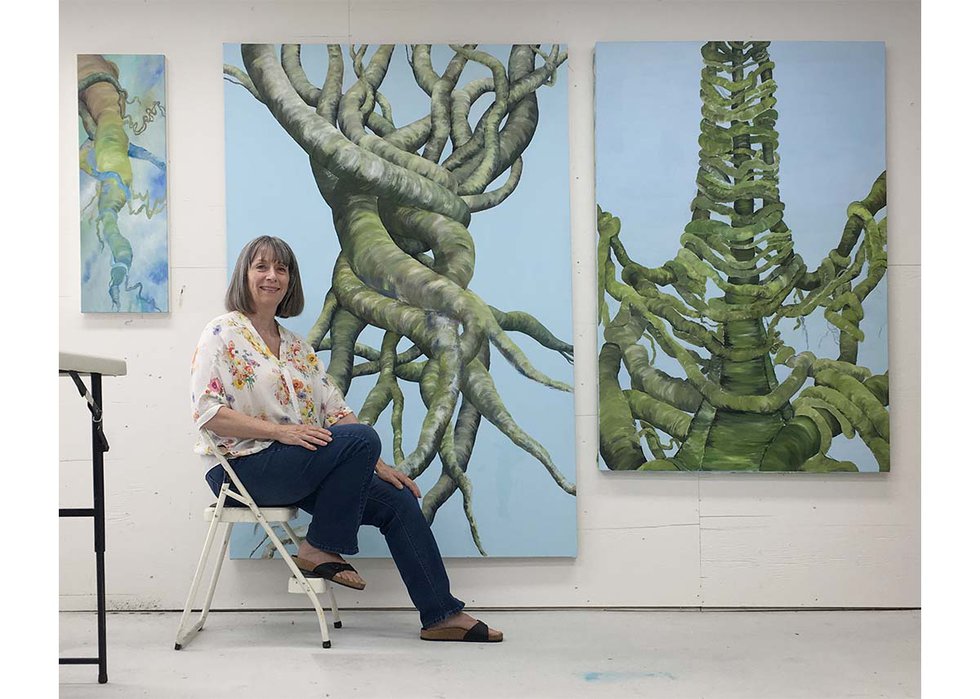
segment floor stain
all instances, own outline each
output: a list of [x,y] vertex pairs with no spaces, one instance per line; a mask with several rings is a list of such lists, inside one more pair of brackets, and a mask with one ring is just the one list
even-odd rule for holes
[[583,674],[583,679],[588,682],[621,682],[647,678],[664,679],[677,680],[676,676],[669,672],[587,672]]

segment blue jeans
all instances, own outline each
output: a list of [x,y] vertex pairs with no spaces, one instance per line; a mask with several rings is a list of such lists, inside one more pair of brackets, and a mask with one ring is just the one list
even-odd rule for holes
[[[356,424],[330,426],[333,441],[312,451],[302,447],[274,442],[261,452],[231,460],[231,465],[254,500],[259,506],[295,505],[312,515],[306,540],[317,549],[345,555],[357,554],[357,531],[362,523],[378,527],[385,538],[393,559],[425,628],[462,611],[464,603],[451,595],[449,580],[436,541],[415,497],[408,488],[398,489],[373,474],[380,452],[380,438],[371,426]],[[206,481],[217,495],[224,478],[223,467],[219,464],[207,472]]]

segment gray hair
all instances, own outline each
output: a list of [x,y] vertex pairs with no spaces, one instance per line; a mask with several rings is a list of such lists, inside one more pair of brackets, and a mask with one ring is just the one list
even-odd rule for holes
[[228,311],[237,311],[247,314],[254,313],[254,308],[247,280],[248,270],[251,264],[260,252],[267,252],[273,262],[279,262],[287,267],[289,275],[289,284],[285,295],[276,310],[275,316],[286,318],[300,315],[304,307],[304,298],[297,259],[287,242],[272,236],[260,236],[247,243],[240,253],[233,271],[225,297],[225,306]]

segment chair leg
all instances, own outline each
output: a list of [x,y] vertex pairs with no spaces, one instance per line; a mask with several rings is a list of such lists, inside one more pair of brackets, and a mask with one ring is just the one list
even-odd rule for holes
[[290,539],[293,544],[299,549],[301,545],[301,540],[293,529],[288,522],[281,522],[283,527]]
[[283,543],[263,516],[259,512],[255,511],[257,515],[257,519],[296,579],[300,582],[311,601],[317,616],[321,632],[322,648],[330,648],[331,644],[322,607],[315,593],[306,578],[296,565]]
[[326,587],[329,595],[334,621],[334,628],[342,628],[342,623],[332,584],[328,581],[326,581]]
[[225,522],[224,525],[224,531],[222,545],[215,564],[205,601],[200,616],[200,626],[199,630],[203,630],[204,624],[208,615],[212,602],[220,572],[227,553],[232,532],[232,523]]
[[194,600],[199,588],[219,523],[221,510],[224,499],[224,492],[222,492],[214,513],[206,536],[204,545],[180,621],[175,642],[175,650],[180,650],[184,645],[200,627],[203,622],[200,620],[189,629],[184,629],[191,614]]
[[[334,628],[341,628],[342,624],[332,585],[329,581],[325,581],[325,585],[329,594],[331,603],[331,607],[334,620]],[[291,526],[286,522],[282,522],[283,527],[294,544],[299,549],[301,543],[299,538]]]

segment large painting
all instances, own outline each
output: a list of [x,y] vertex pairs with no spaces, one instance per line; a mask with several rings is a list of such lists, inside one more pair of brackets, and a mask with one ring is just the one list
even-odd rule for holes
[[843,472],[889,471],[884,53],[883,43],[731,41],[599,44],[595,56],[599,328],[600,464],[607,469],[636,471]]
[[[445,556],[574,556],[576,552],[568,190],[566,55],[561,46],[450,46],[226,45],[224,58],[226,137],[228,270],[246,241],[264,233],[284,238],[298,254],[306,300],[305,313],[282,322],[311,341],[362,422],[375,425],[384,442],[383,458],[417,479],[424,495],[421,504]],[[232,537],[232,556],[256,558],[272,554],[261,534],[241,525]],[[388,552],[378,531],[365,527],[360,534],[360,555],[383,556]]]
[[169,309],[169,275],[167,205],[165,63],[162,55],[100,55],[86,54],[77,56],[79,134],[81,265],[81,312],[163,313]]

